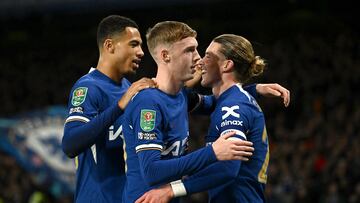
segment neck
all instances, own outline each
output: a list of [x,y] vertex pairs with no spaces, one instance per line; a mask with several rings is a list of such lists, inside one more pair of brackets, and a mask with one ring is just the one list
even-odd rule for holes
[[174,75],[170,72],[168,67],[162,65],[158,65],[158,71],[156,77],[156,81],[160,90],[166,93],[171,95],[175,95],[178,94],[181,89],[184,85],[184,82],[177,79],[175,75]]
[[234,85],[238,83],[237,81],[232,78],[222,78],[221,81],[216,84],[212,86],[212,91],[215,97],[218,98],[221,94]]
[[117,83],[119,83],[122,79],[124,77],[123,74],[119,73],[119,72],[115,66],[110,62],[103,57],[101,55],[100,57],[96,68],[101,72],[110,78]]

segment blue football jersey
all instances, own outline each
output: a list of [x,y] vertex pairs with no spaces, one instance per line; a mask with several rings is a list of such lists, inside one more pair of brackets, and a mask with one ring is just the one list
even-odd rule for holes
[[[124,202],[133,202],[137,199],[144,193],[152,188],[144,179],[139,161],[139,154],[145,150],[157,150],[161,151],[161,159],[166,160],[175,158],[185,154],[188,144],[188,135],[189,131],[187,105],[187,96],[185,91],[181,91],[176,95],[170,95],[165,93],[158,89],[146,89],[137,94],[129,104],[124,112],[125,116],[123,125],[125,138],[126,164],[126,168],[127,182],[124,191]],[[182,178],[174,176],[171,180],[176,180]],[[160,185],[169,181],[157,184]]]
[[[125,168],[123,156],[122,124],[123,116],[119,116],[109,128],[101,132],[101,136],[97,136],[96,143],[77,156],[75,159],[77,169],[76,174],[77,179],[76,183],[75,202],[120,202],[122,198],[123,190],[125,183]],[[129,88],[130,82],[124,78],[119,84],[115,82],[98,70],[94,70],[78,80],[72,88],[68,103],[69,113],[66,124],[73,122],[81,122],[86,123],[95,118],[106,109],[115,104]]]
[[251,141],[255,150],[249,161],[241,162],[240,168],[232,170],[238,170],[236,179],[215,188],[209,190],[209,198],[210,202],[265,202],[264,191],[267,178],[267,170],[269,159],[269,148],[264,116],[261,109],[254,98],[238,84],[233,86],[220,95],[217,101],[216,107],[211,116],[211,122],[208,134],[205,141],[210,144],[216,140],[220,136],[231,131],[237,132],[235,136],[241,139]]

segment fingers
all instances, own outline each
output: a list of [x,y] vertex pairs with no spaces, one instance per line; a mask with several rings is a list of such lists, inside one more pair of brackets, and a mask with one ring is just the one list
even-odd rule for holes
[[286,90],[286,94],[285,92],[283,99],[284,97],[284,103],[285,107],[288,107],[290,103],[290,91],[288,90]]
[[132,97],[140,91],[147,88],[156,88],[157,86],[157,82],[156,84],[155,80],[147,78],[143,78],[133,83],[122,97],[118,102],[118,106],[122,109],[124,110],[128,104]]
[[274,96],[277,97],[281,96],[282,93],[276,90],[269,88],[268,92],[270,92],[268,93]]
[[235,156],[235,158],[236,160],[247,161],[249,160],[249,158],[241,156]]
[[154,88],[155,88],[155,86],[151,86],[147,84],[142,84],[138,86],[137,87],[134,93],[134,94],[144,89],[151,88],[149,87]]
[[275,84],[274,87],[277,91],[281,93],[281,97],[283,98],[283,102],[286,108],[289,105],[290,101],[290,91],[278,84]]
[[[242,145],[236,145],[232,148],[233,152],[233,155],[236,156],[248,157],[252,156],[254,151],[254,147],[248,146],[244,146],[243,144],[245,143],[242,143]],[[251,145],[253,144],[250,141]]]
[[232,140],[235,145],[235,146],[244,147],[249,147],[254,148],[252,147],[253,145],[253,143],[249,141],[247,141],[237,138],[236,138]]
[[144,194],[139,198],[134,202],[136,203],[141,203],[145,202],[146,196],[147,193]]
[[254,147],[248,146],[236,146],[235,145],[234,150],[238,151],[253,152],[254,151]]
[[130,91],[131,92],[129,96],[131,96],[131,97],[138,92],[144,89],[149,88],[156,88],[158,86],[155,80],[153,79],[145,78],[143,78],[133,83],[130,87],[128,91]]
[[157,87],[157,84],[155,79],[153,77],[152,79],[144,77],[145,78],[143,78],[139,80],[132,84],[139,85],[141,85],[146,84],[150,86],[148,87]]

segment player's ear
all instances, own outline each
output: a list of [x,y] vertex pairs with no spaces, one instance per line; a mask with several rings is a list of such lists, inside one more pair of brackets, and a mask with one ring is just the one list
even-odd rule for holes
[[234,66],[234,62],[231,60],[226,60],[224,63],[223,67],[222,65],[222,71],[225,72],[231,72],[233,70]]
[[170,62],[170,58],[168,50],[164,49],[162,50],[161,51],[161,61],[166,62],[164,63],[169,63]]
[[107,51],[105,52],[114,53],[115,49],[115,45],[112,39],[106,39],[103,44],[103,48]]

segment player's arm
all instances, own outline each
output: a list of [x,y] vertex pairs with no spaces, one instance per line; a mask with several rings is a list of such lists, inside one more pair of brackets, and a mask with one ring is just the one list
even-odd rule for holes
[[154,149],[146,149],[138,152],[138,155],[145,181],[152,186],[178,179],[187,174],[190,174],[200,170],[213,163],[219,160],[244,160],[246,156],[250,156],[253,148],[251,147],[252,143],[239,140],[226,140],[234,133],[228,133],[217,140],[210,146],[205,147],[181,157],[172,159],[164,160],[161,159],[161,151]]
[[77,86],[71,93],[69,103],[69,115],[65,122],[63,139],[62,140],[62,148],[66,155],[72,159],[94,144],[103,131],[109,128],[122,113],[132,96],[142,89],[155,86],[155,84],[151,79],[143,78],[130,86],[130,87],[121,99],[100,113],[98,111],[100,101],[101,103],[102,97],[100,92],[94,85],[85,83]]
[[256,93],[257,91],[260,95],[268,97],[278,97],[282,98],[285,107],[287,107],[289,105],[290,101],[290,91],[288,90],[284,87],[276,83],[270,83],[268,84],[257,84],[256,87]]
[[190,80],[186,81],[184,86],[189,88],[193,88],[195,85],[199,83],[202,77],[202,71],[203,61],[201,60],[199,60],[195,66],[195,71],[193,75],[193,78]]
[[[214,95],[204,95],[200,94],[193,90],[188,88],[185,89],[188,100],[188,111],[192,113],[199,114],[208,115],[212,113],[216,105],[216,99]],[[243,88],[247,91],[255,98],[257,97],[257,84],[252,84],[247,86]],[[267,93],[268,88],[261,88],[262,92],[259,94],[263,94]]]
[[[231,134],[227,135],[216,140],[212,146],[208,146],[182,157],[172,159],[164,160],[161,159],[161,153],[163,150],[163,119],[162,114],[158,108],[155,101],[149,99],[145,102],[141,102],[138,109],[134,111],[134,115],[131,119],[136,137],[136,152],[138,156],[142,174],[146,182],[151,186],[168,182],[199,170],[219,160],[235,160],[242,159],[246,150],[248,145],[252,145],[252,143],[235,140],[226,140]],[[138,100],[142,100],[142,98],[137,98]]]
[[[268,84],[252,84],[244,86],[244,90],[248,92],[252,96],[255,98],[259,98],[259,95],[267,97],[281,97],[286,108],[290,102],[290,91],[284,87],[278,84],[274,83],[270,83]],[[216,98],[212,95],[202,95],[190,89],[186,89],[188,100],[188,110],[193,113],[200,114],[209,115],[214,109],[216,105]]]
[[135,203],[158,202],[156,203],[167,202],[173,198],[192,194],[199,192],[208,190],[219,186],[224,184],[228,184],[235,180],[241,165],[241,161],[221,161],[210,165],[204,169],[198,172],[193,175],[182,180],[173,181],[170,183],[149,191],[142,195]]

